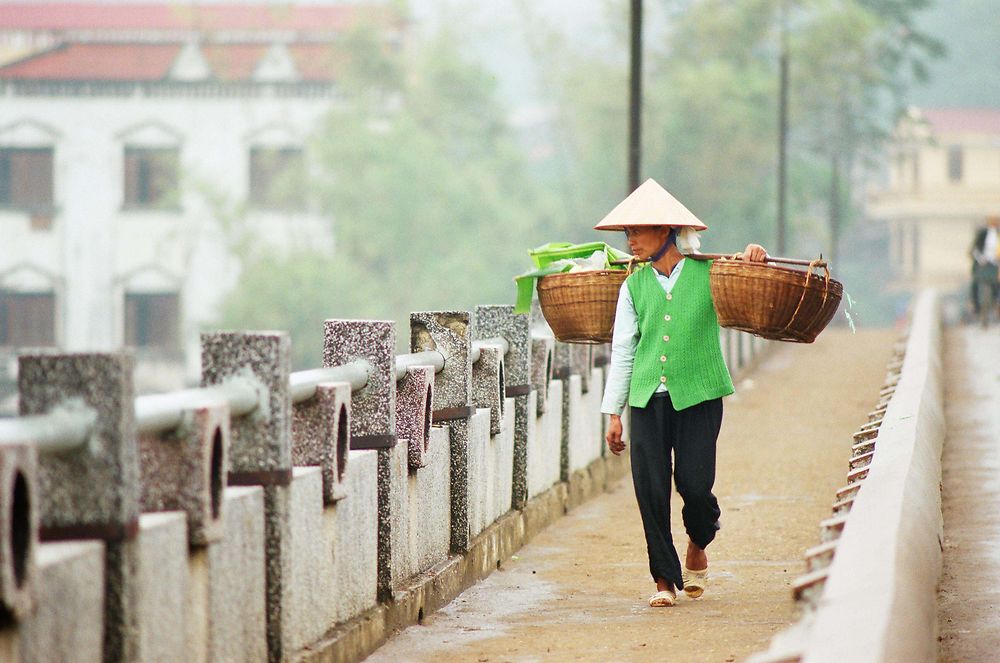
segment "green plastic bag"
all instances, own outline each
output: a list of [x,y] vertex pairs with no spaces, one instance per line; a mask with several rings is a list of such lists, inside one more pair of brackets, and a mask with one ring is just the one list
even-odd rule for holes
[[575,245],[563,242],[552,242],[527,251],[535,264],[536,269],[515,277],[517,288],[517,298],[514,313],[526,313],[530,311],[531,303],[538,278],[552,274],[570,271],[574,265],[566,262],[558,262],[580,258],[588,258],[598,251],[603,251],[606,257],[603,269],[626,269],[626,265],[611,265],[612,261],[629,259],[631,255],[601,242],[593,242]]

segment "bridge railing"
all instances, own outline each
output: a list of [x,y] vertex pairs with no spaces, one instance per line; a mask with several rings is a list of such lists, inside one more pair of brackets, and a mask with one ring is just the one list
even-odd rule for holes
[[[336,637],[394,604],[397,618],[415,621],[434,604],[427,594],[437,571],[466,556],[491,526],[604,460],[604,417],[598,412],[609,348],[557,344],[539,315],[516,315],[510,306],[482,306],[473,311],[423,311],[410,316],[410,354],[396,355],[395,325],[387,321],[326,320],[321,368],[291,373],[288,335],[280,332],[218,332],[202,337],[202,387],[136,398],[132,383],[133,361],[130,353],[26,354],[19,359],[19,417],[0,422],[0,644],[23,660],[212,660],[222,654],[245,660],[287,660]],[[764,346],[727,329],[722,341],[734,374],[753,361]]]
[[876,405],[854,436],[846,483],[836,494],[831,517],[820,523],[821,543],[805,552],[808,572],[793,582],[793,597],[805,608],[799,623],[774,638],[769,649],[748,659],[754,663],[868,661],[933,661],[937,656],[936,623],[936,590],[941,569],[942,516],[940,500],[941,454],[944,437],[940,305],[936,293],[924,292],[916,300],[907,337],[897,345]]

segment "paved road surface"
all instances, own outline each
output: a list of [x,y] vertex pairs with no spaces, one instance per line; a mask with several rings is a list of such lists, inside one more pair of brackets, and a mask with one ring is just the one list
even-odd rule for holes
[[1000,329],[994,327],[985,331],[977,327],[953,328],[945,336],[945,410],[947,430],[943,460],[944,567],[939,596],[939,661],[946,663],[1000,661]]
[[[526,662],[539,661],[734,661],[765,648],[772,634],[797,619],[789,588],[791,580],[804,571],[803,550],[818,543],[818,521],[829,516],[835,490],[845,484],[851,436],[875,404],[896,333],[890,330],[849,331],[829,328],[814,345],[782,344],[726,402],[716,488],[723,511],[723,530],[709,549],[712,583],[702,600],[681,599],[673,609],[650,609],[645,602],[654,587],[648,575],[644,541],[630,481],[587,504],[545,530],[499,570],[419,625],[410,627],[368,658],[372,663]],[[687,540],[680,526],[679,500],[674,499],[674,539],[682,549]]]

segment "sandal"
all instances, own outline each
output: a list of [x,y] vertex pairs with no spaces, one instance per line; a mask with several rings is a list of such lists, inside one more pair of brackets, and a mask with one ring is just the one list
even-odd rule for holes
[[650,607],[669,607],[673,606],[676,600],[676,596],[675,592],[668,590],[658,591],[650,597],[648,602]]
[[699,598],[703,595],[708,583],[708,568],[700,570],[692,570],[684,567],[682,571],[682,576],[683,590],[689,597],[694,599]]

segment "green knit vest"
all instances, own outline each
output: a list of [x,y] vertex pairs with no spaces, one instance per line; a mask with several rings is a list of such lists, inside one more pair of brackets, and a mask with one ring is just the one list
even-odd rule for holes
[[629,406],[644,408],[660,384],[664,384],[669,392],[674,409],[681,410],[705,401],[734,393],[733,383],[721,351],[719,323],[712,302],[709,280],[710,262],[686,258],[680,276],[668,295],[657,280],[654,269],[647,266],[633,273],[626,281],[635,308],[640,337],[637,346],[630,386]]

